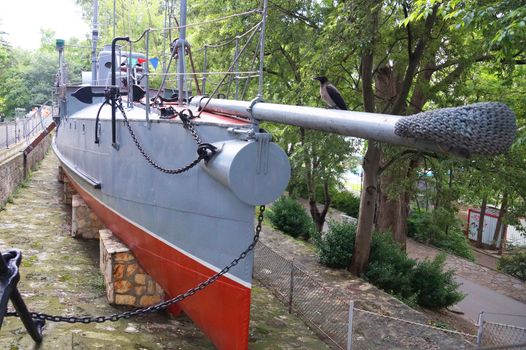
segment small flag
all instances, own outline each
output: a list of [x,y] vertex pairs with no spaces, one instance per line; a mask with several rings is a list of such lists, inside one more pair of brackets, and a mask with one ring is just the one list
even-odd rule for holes
[[147,61],[146,60],[145,58],[138,58],[137,60],[138,64],[142,64]]
[[155,70],[156,70],[159,62],[159,59],[155,57],[155,58],[150,59],[150,62],[154,69]]

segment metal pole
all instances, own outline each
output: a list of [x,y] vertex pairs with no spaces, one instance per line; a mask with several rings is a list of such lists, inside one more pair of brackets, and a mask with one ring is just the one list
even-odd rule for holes
[[[238,73],[239,69],[238,70],[239,64],[239,60],[238,58],[235,62],[235,67],[234,65],[235,73],[235,99],[238,100],[239,90],[239,77]],[[239,38],[240,37],[236,36],[236,41],[235,54],[234,58],[238,57],[239,51]]]
[[116,0],[114,0],[113,3],[113,37],[117,36],[116,35]]
[[259,76],[258,93],[258,97],[262,97],[263,85],[263,74],[264,52],[264,48],[265,32],[267,16],[268,0],[264,0],[262,19],[262,23],[260,37],[260,59]]
[[132,79],[133,62],[132,59],[132,44],[133,43],[129,42],[129,49],[128,62],[127,77],[128,93],[128,97],[127,102],[128,108],[133,108],[133,86],[134,82]]
[[353,315],[354,305],[354,301],[351,300],[349,304],[348,326],[348,331],[347,346],[347,350],[352,350],[352,344],[353,324]]
[[98,0],[93,1],[93,18],[92,41],[92,50],[91,54],[92,58],[92,85],[97,85],[97,58],[96,54],[98,37]]
[[146,102],[145,108],[146,114],[146,120],[149,128],[150,126],[149,116],[150,110],[150,103],[149,82],[149,39],[150,29],[148,29],[146,33],[145,39],[146,53],[146,61],[144,64],[143,71],[146,76],[145,86],[146,94],[145,92]]
[[186,32],[186,19],[187,11],[186,0],[180,0],[180,27],[179,46],[179,50],[178,73],[179,73],[178,80],[178,101],[179,105],[183,104],[184,93],[185,75],[185,61],[184,56],[185,52]]
[[207,46],[205,43],[204,48],[204,57],[203,70],[202,89],[202,94],[205,95],[206,95],[206,89],[207,71]]
[[483,329],[484,321],[484,312],[481,312],[479,315],[477,325],[478,326],[476,343],[477,349],[481,348],[482,344]]
[[291,268],[290,273],[290,281],[289,292],[288,311],[290,315],[292,312],[293,301],[294,283],[294,259],[292,259],[290,263]]

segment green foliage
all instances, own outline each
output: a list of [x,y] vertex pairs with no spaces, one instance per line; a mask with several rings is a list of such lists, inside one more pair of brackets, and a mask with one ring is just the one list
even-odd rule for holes
[[306,211],[301,205],[300,203],[293,199],[285,196],[283,196],[276,200],[273,204],[267,215],[274,227],[279,230],[295,238],[301,236],[305,239],[309,238],[313,229],[312,221]]
[[457,291],[459,284],[454,281],[454,270],[443,271],[446,255],[442,253],[436,256],[433,261],[426,260],[418,263],[414,271],[412,278],[412,285],[416,295],[416,299],[418,304],[426,308],[435,309],[446,307],[455,304],[463,299],[464,295]]
[[498,269],[504,272],[520,279],[526,282],[526,251],[524,251],[502,256],[498,263]]
[[401,250],[390,234],[384,234],[374,233],[371,247],[370,260],[368,268],[365,274],[365,278],[378,287],[390,293],[405,299],[410,297],[414,294],[412,286],[412,279],[413,269],[416,263],[415,260],[408,258],[406,253]]
[[332,207],[338,210],[343,212],[351,217],[358,218],[360,203],[360,198],[356,196],[352,193],[348,191],[342,191],[340,192],[335,192],[332,196]]
[[[366,280],[378,287],[398,297],[410,305],[418,305],[433,309],[450,306],[463,299],[463,295],[457,291],[458,286],[453,279],[453,271],[443,271],[444,253],[438,256],[432,261],[417,262],[409,258],[405,252],[401,250],[390,234],[373,233],[369,266],[364,276]],[[317,235],[314,241],[322,264],[331,267],[342,268],[347,266],[352,256],[356,232],[356,226],[352,224],[331,222],[329,231],[322,235]]]
[[314,242],[318,251],[320,262],[326,266],[338,268],[345,268],[349,263],[351,258],[355,240],[356,232],[356,225],[352,224],[344,223],[330,222],[328,231],[321,236],[318,232],[315,237]]
[[408,225],[408,235],[418,241],[423,243],[432,245],[469,260],[474,261],[474,255],[468,240],[463,233],[458,220],[447,211],[441,208],[438,208],[431,212],[414,212],[410,215]]

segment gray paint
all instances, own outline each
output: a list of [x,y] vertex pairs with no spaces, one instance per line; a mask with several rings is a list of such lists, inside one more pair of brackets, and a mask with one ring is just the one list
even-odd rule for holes
[[[92,179],[101,182],[101,189],[97,189],[78,178],[92,195],[128,219],[153,232],[165,240],[220,269],[227,265],[243,251],[253,240],[255,206],[240,199],[246,197],[251,201],[262,202],[256,198],[262,187],[258,187],[255,194],[239,194],[239,189],[250,191],[245,182],[237,187],[234,182],[243,177],[230,176],[230,184],[222,183],[207,173],[201,164],[180,175],[169,175],[156,170],[146,162],[133,142],[119,115],[117,135],[120,146],[119,151],[111,147],[111,133],[110,108],[106,106],[101,114],[101,135],[99,144],[94,143],[94,119],[99,105],[92,105],[79,110],[61,123],[56,140],[57,149],[61,156]],[[196,143],[178,120],[160,120],[156,114],[152,114],[151,130],[145,121],[143,108],[136,108],[126,111],[133,128],[144,147],[156,162],[168,168],[178,168],[196,159]],[[272,183],[272,175],[287,179],[290,169],[273,144],[268,174],[260,175],[260,180],[269,186],[268,191],[278,197],[283,190],[287,182]],[[236,138],[227,128],[240,125],[224,124],[208,124],[196,122],[196,129],[204,142],[221,143]],[[255,163],[250,157],[255,157],[253,141],[233,141],[247,144],[239,149],[242,154],[240,160],[248,160],[245,169],[237,165],[236,169],[248,177],[253,176]],[[252,277],[253,254],[249,254],[230,274],[250,284]],[[237,156],[234,151],[228,157],[237,162]],[[265,192],[264,201],[274,200]],[[273,153],[278,154],[276,165],[273,160]]]

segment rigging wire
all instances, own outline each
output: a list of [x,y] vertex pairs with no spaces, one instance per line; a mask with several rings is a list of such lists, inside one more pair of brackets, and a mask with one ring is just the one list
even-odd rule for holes
[[[215,23],[228,19],[241,16],[244,16],[255,13],[259,13],[263,12],[259,9],[254,9],[240,13],[237,13],[213,19],[207,21],[203,21],[198,23],[193,23],[182,26],[179,25],[166,28],[168,30],[174,29],[175,30],[179,29],[184,28],[199,26],[208,24]],[[165,29],[161,29],[157,28],[153,28],[152,31],[160,31]]]

